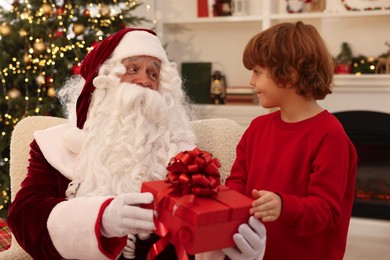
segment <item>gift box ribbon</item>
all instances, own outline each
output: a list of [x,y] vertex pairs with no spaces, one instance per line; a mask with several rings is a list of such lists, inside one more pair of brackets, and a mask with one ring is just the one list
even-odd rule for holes
[[[168,173],[165,181],[171,184],[167,189],[157,194],[154,199],[154,209],[157,210],[161,207],[162,201],[167,195],[179,195],[184,196],[176,202],[176,204],[172,210],[172,214],[176,214],[183,209],[183,204],[190,205],[195,200],[196,196],[205,197],[212,197],[218,193],[220,184],[220,176],[218,168],[221,166],[217,158],[212,158],[212,154],[198,148],[194,148],[193,150],[181,152],[171,159],[167,167]],[[169,245],[170,237],[170,233],[167,227],[157,219],[155,215],[154,220],[158,233],[162,235],[159,241],[156,242],[149,251],[147,258],[149,260],[153,259]],[[182,245],[175,245],[175,249],[179,260],[187,260],[188,257]],[[178,235],[182,241],[189,239],[188,234],[183,233]]]

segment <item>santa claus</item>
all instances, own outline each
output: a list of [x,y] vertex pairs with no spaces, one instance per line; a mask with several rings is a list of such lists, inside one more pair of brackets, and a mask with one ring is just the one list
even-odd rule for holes
[[[86,56],[81,65],[81,76],[72,77],[58,93],[68,111],[68,123],[34,133],[27,176],[9,209],[8,223],[19,244],[35,259],[116,259],[120,257],[145,259],[150,246],[158,239],[152,233],[155,229],[152,210],[138,207],[154,201],[151,193],[140,193],[141,184],[145,181],[164,179],[167,173],[166,166],[170,158],[181,151],[193,149],[197,141],[191,128],[186,106],[186,98],[182,88],[182,82],[174,64],[170,63],[160,41],[152,31],[145,29],[132,29],[128,28],[106,38]],[[265,233],[263,225],[251,219],[248,227],[238,233],[237,245],[240,251],[232,248],[225,251],[229,256],[249,256],[253,259],[263,256]],[[159,257],[163,259],[175,257],[174,250],[168,247]]]

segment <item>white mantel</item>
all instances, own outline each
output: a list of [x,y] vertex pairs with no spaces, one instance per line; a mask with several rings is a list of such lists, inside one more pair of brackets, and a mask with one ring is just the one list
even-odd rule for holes
[[[329,95],[324,100],[318,101],[321,105],[332,113],[337,112],[355,110],[363,110],[390,113],[390,74],[383,75],[366,75],[362,76],[348,75],[335,75],[333,93]],[[229,118],[237,122],[246,128],[254,117],[270,112],[270,109],[265,109],[258,105],[213,105],[194,105],[198,119],[211,118]]]
[[334,80],[335,86],[332,94],[327,96],[320,104],[331,112],[335,112],[355,110],[363,110],[390,113],[390,74],[382,75],[376,75],[371,75],[358,76],[352,75],[336,75]]

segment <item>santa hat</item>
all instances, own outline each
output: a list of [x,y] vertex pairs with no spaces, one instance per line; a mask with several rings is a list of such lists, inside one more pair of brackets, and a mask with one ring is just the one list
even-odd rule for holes
[[143,55],[157,57],[162,63],[162,65],[169,63],[166,53],[160,41],[154,32],[148,29],[132,28],[126,28],[108,37],[101,42],[91,51],[87,54],[80,66],[80,74],[86,81],[81,93],[78,98],[76,106],[77,124],[78,129],[82,129],[86,120],[88,111],[91,101],[92,94],[95,89],[93,82],[94,79],[98,74],[99,69],[104,62],[108,59],[121,60],[128,57]]

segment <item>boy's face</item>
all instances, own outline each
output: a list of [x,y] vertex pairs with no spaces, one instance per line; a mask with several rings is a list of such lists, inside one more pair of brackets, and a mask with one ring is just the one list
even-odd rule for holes
[[294,89],[290,87],[280,87],[270,78],[268,70],[262,67],[255,65],[252,71],[252,75],[250,81],[250,85],[253,86],[256,94],[262,107],[267,108],[282,107],[288,100],[292,96],[290,92],[295,93]]

